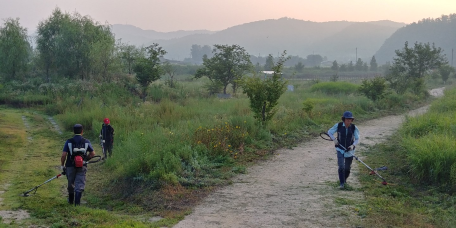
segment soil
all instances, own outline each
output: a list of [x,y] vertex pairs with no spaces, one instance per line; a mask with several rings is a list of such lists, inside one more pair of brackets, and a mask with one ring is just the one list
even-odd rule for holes
[[[212,193],[194,208],[193,212],[177,224],[174,228],[227,227],[354,227],[361,223],[361,219],[350,205],[338,203],[336,201],[355,202],[364,198],[362,191],[339,190],[338,186],[337,159],[333,143],[317,137],[292,149],[281,149],[269,160],[249,168],[247,174],[240,175],[233,180],[233,184],[220,189]],[[361,150],[381,142],[394,133],[405,119],[405,115],[396,115],[373,120],[357,125],[360,131],[360,143],[358,148]],[[352,189],[361,188],[358,178],[359,174],[357,166],[362,165],[354,160],[352,167],[352,174],[347,182]],[[426,112],[428,106],[410,112],[406,115],[413,116]],[[443,96],[443,87],[429,91],[432,96]],[[379,187],[384,187],[380,183],[379,179]]]

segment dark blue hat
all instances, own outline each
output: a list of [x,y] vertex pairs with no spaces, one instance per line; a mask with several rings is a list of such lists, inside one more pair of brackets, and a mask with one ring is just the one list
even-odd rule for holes
[[354,119],[352,112],[348,111],[345,111],[343,115],[343,118]]
[[75,124],[73,128],[75,134],[81,134],[82,130],[83,130],[83,126],[80,124]]

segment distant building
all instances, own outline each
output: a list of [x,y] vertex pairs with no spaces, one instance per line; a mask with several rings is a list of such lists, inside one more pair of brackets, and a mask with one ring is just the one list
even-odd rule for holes
[[274,74],[274,71],[259,71],[264,74],[270,75]]
[[[276,72],[272,71],[261,71],[259,72],[264,74],[264,78],[266,79],[268,75],[269,76],[272,75]],[[280,75],[283,75],[283,73],[280,73]]]

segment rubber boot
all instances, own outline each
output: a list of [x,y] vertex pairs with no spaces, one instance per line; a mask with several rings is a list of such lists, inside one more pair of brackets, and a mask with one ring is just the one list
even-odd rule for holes
[[68,198],[68,202],[69,204],[73,204],[74,202],[75,194],[73,193],[69,193]]
[[345,170],[345,183],[348,178],[350,174],[350,170]]
[[75,206],[79,206],[80,204],[81,198],[82,196],[82,192],[76,192],[75,195],[75,202],[74,200]]
[[345,183],[345,173],[343,169],[338,169],[339,180],[341,184]]

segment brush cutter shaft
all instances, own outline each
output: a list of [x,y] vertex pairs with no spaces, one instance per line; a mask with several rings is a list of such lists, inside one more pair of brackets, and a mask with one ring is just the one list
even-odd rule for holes
[[59,174],[41,184],[23,193],[24,197],[25,196],[29,195],[27,194],[35,190],[39,187],[57,178],[61,176],[63,174]]
[[350,155],[351,153],[353,157],[365,166],[370,170],[371,170],[372,173],[374,173],[384,181],[386,182],[387,181],[374,170],[361,160],[356,156],[354,155],[350,152]]

